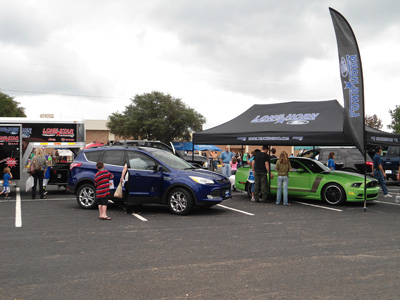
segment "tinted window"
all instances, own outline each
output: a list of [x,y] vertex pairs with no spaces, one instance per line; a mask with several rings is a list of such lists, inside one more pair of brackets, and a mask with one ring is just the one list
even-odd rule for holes
[[104,152],[102,151],[93,151],[89,152],[85,152],[86,159],[89,161],[94,162],[98,162],[100,160],[101,154]]
[[388,150],[387,155],[394,156],[399,156],[400,154],[400,147],[390,147]]
[[296,161],[292,160],[290,160],[291,167],[292,167],[291,171],[293,172],[297,172],[299,168],[305,169],[304,168],[301,164]]
[[332,150],[327,149],[323,151],[321,151],[321,155],[319,159],[320,160],[322,160],[327,161],[329,158],[329,153],[331,152],[335,153],[335,157],[334,160],[343,160],[343,157],[339,150],[335,149],[330,149]]
[[357,160],[364,160],[364,158],[360,151],[357,149],[350,149],[349,148],[348,153],[352,159]]
[[128,151],[128,155],[129,167],[130,169],[141,170],[155,170],[155,166],[158,164],[155,161],[148,156],[139,152],[133,151]]
[[105,151],[103,156],[102,159],[103,163],[106,164],[121,166],[124,166],[126,162],[125,153],[125,151],[123,150],[107,150],[109,151]]
[[[310,170],[314,173],[320,173],[326,171],[330,171],[330,169],[328,168],[320,162],[315,160],[310,160],[306,159],[308,160],[303,160],[299,161],[304,165]],[[295,164],[292,164],[292,168],[293,166]]]

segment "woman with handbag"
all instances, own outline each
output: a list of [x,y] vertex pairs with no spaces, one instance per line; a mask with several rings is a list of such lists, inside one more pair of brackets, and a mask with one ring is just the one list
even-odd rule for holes
[[33,175],[34,180],[34,184],[32,188],[32,199],[36,199],[36,188],[38,184],[39,186],[40,199],[45,199],[44,193],[43,186],[44,171],[46,167],[46,159],[44,155],[44,151],[40,148],[36,148],[35,151],[35,155],[32,159],[30,169],[30,173],[32,177]]

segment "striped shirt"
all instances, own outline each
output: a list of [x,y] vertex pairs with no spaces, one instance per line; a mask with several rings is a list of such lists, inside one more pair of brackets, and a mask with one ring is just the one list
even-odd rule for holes
[[103,169],[103,170],[98,171],[95,176],[96,196],[98,198],[103,198],[110,195],[110,191],[109,188],[110,182],[109,182],[114,176],[107,170]]

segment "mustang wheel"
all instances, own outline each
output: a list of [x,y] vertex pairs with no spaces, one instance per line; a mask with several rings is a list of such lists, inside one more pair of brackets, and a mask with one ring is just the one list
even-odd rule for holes
[[340,205],[344,203],[346,199],[345,191],[344,190],[341,186],[335,183],[329,183],[323,188],[322,195],[323,200],[332,205]]
[[193,209],[194,205],[193,197],[191,195],[186,189],[182,188],[174,188],[170,193],[168,197],[168,204],[169,208],[174,214],[183,215],[187,214]]
[[90,209],[95,207],[96,205],[95,187],[91,184],[83,184],[79,189],[77,193],[77,201],[80,207],[86,209]]

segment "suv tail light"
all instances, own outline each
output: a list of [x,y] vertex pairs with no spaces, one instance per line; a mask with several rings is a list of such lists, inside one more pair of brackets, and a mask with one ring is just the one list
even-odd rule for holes
[[71,162],[70,167],[71,172],[74,167],[79,167],[83,164],[79,163],[72,163]]
[[372,170],[373,162],[371,161],[367,161],[366,164],[369,168],[371,170]]

